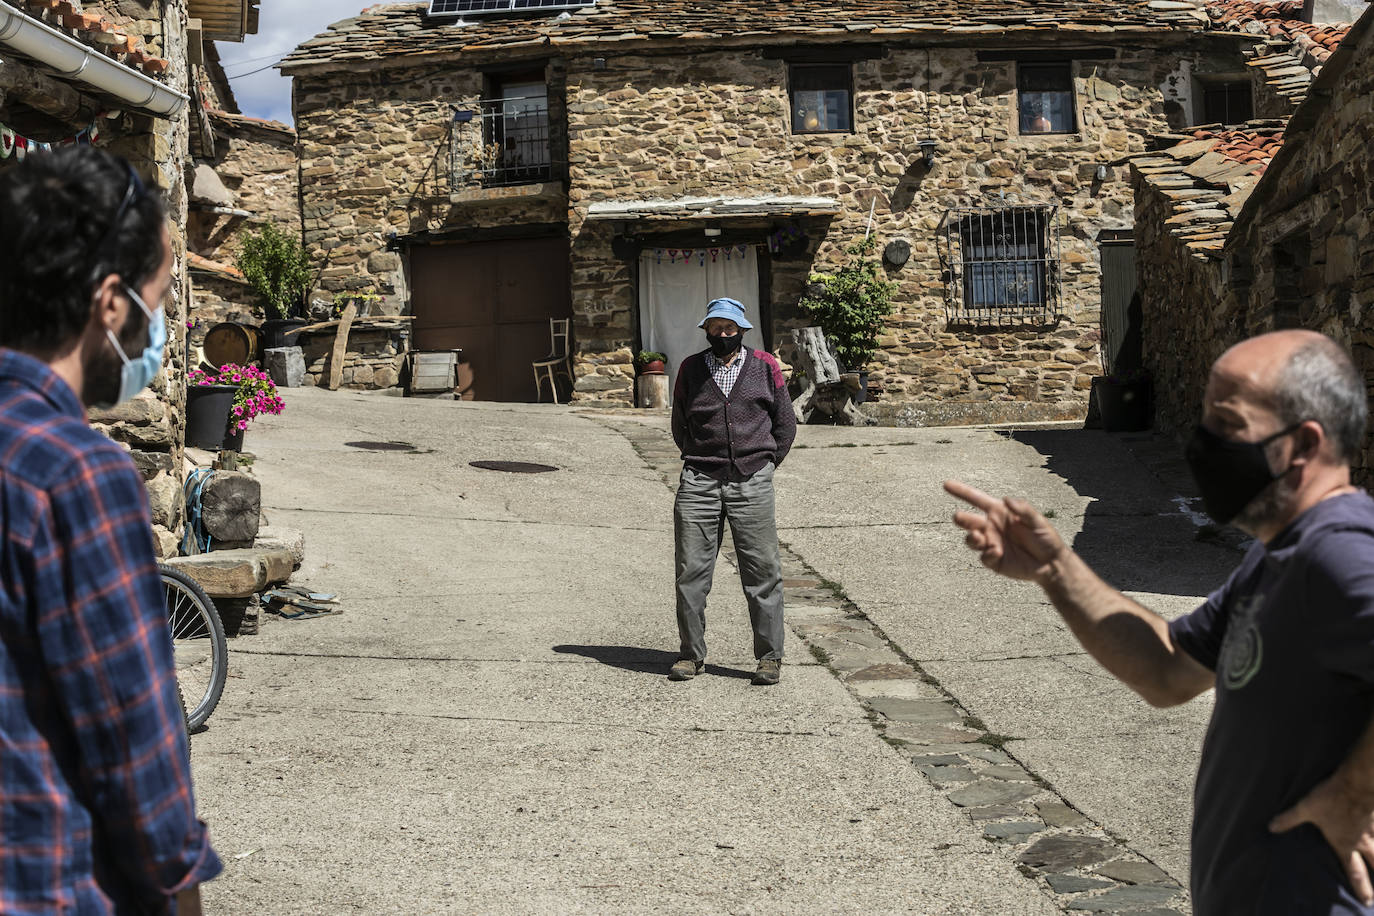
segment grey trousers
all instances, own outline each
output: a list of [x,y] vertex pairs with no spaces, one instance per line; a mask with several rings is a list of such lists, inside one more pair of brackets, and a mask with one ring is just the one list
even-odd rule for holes
[[771,463],[744,481],[720,481],[684,466],[674,506],[676,545],[676,611],[681,644],[680,657],[701,661],[706,658],[705,633],[705,609],[725,523],[729,520],[754,636],[755,659],[782,659],[784,640],[784,601],[775,515],[773,468]]

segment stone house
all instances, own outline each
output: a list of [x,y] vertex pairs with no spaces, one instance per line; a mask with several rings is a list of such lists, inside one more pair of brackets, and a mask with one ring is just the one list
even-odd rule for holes
[[1207,122],[1248,92],[1247,57],[1264,37],[1219,26],[1205,3],[1062,0],[1041,3],[868,0],[773,2],[737,0],[726,18],[683,0],[570,0],[540,4],[435,0],[373,7],[297,48],[280,66],[293,79],[306,245],[321,264],[325,290],[373,287],[385,294],[389,311],[411,315],[417,350],[463,349],[483,399],[534,400],[529,362],[549,352],[549,319],[571,318],[577,400],[626,405],[633,399],[632,353],[641,348],[668,352],[670,365],[701,345],[695,325],[707,296],[733,294],[758,318],[750,343],[790,356],[788,329],[808,323],[797,307],[811,272],[840,264],[845,247],[871,233],[900,292],[870,371],[869,413],[889,423],[922,424],[1081,418],[1092,377],[1101,372],[1103,311],[1124,313],[1135,283],[1128,235],[1134,214],[1125,163],[1161,131]]
[[190,295],[187,262],[187,174],[194,111],[205,46],[211,40],[238,41],[256,28],[257,0],[129,0],[102,2],[71,0],[0,0],[0,170],[28,155],[41,155],[47,147],[71,142],[95,144],[127,157],[150,187],[160,190],[170,212],[174,283],[165,306],[170,337],[164,371],[144,395],[111,411],[92,411],[92,422],[128,447],[147,481],[155,526],[154,541],[160,556],[175,555],[181,529],[184,428],[184,329]]
[[[1209,365],[1223,350],[1245,337],[1280,327],[1308,327],[1329,334],[1349,346],[1361,368],[1374,377],[1374,203],[1374,30],[1374,10],[1366,11],[1356,24],[1313,25],[1302,3],[1265,4],[1253,12],[1269,39],[1251,66],[1289,105],[1278,119],[1209,130],[1133,162],[1137,191],[1137,237],[1141,261],[1144,359],[1156,379],[1157,425],[1181,432],[1196,422]],[[1368,482],[1372,439],[1356,474]]]
[[194,173],[191,181],[188,220],[188,254],[193,282],[191,310],[191,345],[200,345],[208,328],[222,321],[258,324],[263,318],[255,296],[234,263],[244,234],[270,221],[290,235],[300,235],[299,189],[295,129],[285,124],[242,115],[216,52],[207,47],[206,64],[202,71],[201,129],[192,136]]

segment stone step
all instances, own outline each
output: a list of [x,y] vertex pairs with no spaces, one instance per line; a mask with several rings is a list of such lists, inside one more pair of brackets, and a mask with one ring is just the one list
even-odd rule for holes
[[268,549],[254,548],[228,549],[194,556],[171,558],[164,562],[190,575],[211,598],[247,598],[272,586],[287,582],[296,565],[291,550],[282,547]]

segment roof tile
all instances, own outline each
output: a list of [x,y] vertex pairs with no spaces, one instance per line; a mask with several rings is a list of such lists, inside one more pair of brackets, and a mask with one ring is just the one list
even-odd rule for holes
[[1070,31],[1093,34],[1171,30],[1200,31],[1210,27],[1203,0],[983,0],[801,0],[730,0],[728,16],[723,16],[720,0],[598,0],[597,4],[554,17],[480,17],[466,23],[428,17],[426,3],[380,4],[330,27],[328,31],[300,45],[280,66],[288,71],[311,66],[338,66],[342,61],[417,55],[457,55],[475,50],[541,44],[565,46],[609,42],[644,42],[685,40],[732,42],[753,38],[929,35],[935,33],[979,35],[1032,30]]
[[8,0],[11,4],[39,19],[46,24],[107,55],[149,75],[161,74],[170,68],[170,61],[148,54],[139,37],[129,34],[120,26],[97,11],[81,10],[79,0]]

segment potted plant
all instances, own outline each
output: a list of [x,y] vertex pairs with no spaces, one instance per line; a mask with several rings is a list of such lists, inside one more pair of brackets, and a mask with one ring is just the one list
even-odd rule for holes
[[866,369],[878,347],[877,338],[892,310],[892,301],[899,285],[880,276],[878,262],[872,256],[876,246],[876,237],[869,236],[843,249],[849,261],[833,273],[814,272],[810,276],[810,282],[799,305],[803,313],[819,325],[832,345],[839,360],[847,370],[859,374],[860,387],[854,401],[861,402],[865,399],[867,379]]
[[349,303],[353,303],[356,307],[355,317],[362,317],[369,314],[374,303],[382,301],[383,297],[370,287],[359,290],[340,291],[333,294],[333,318],[338,320]]
[[267,316],[262,326],[265,348],[272,348],[290,345],[290,332],[306,325],[305,319],[299,316],[312,280],[310,260],[298,240],[269,222],[259,230],[245,237],[235,264],[263,302]]
[[212,450],[241,450],[244,432],[252,420],[263,414],[281,414],[284,408],[284,403],[269,375],[258,367],[227,363],[214,371],[192,370],[188,373],[186,441],[189,445]]
[[665,354],[655,351],[641,350],[635,359],[639,367],[639,374],[643,375],[666,374],[665,365],[667,358]]

